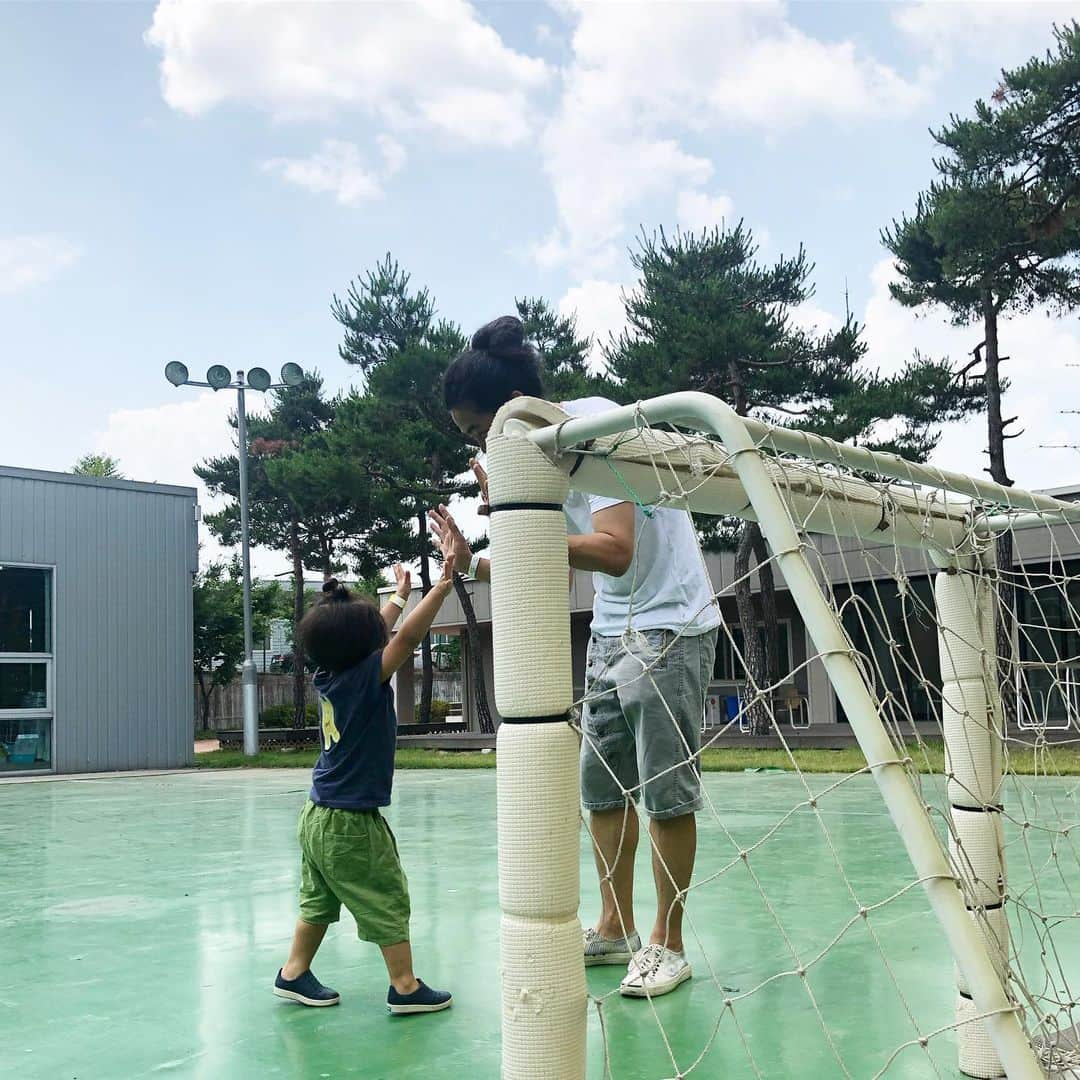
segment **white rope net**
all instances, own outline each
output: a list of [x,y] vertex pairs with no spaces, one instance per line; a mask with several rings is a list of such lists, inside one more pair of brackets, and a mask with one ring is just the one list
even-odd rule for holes
[[[888,732],[894,765],[902,768],[928,811],[967,907],[1040,1066],[1054,1076],[1080,1076],[1074,1026],[1080,1019],[1080,861],[1077,780],[1062,771],[1080,737],[1080,526],[957,493],[953,484],[913,486],[808,457],[790,458],[767,437],[757,445],[798,534],[798,551],[767,549],[765,561],[737,574],[729,554],[707,560],[722,616],[714,677],[722,686],[706,708],[701,755],[689,752],[673,766],[704,763],[729,734],[750,730],[770,735],[790,770],[784,777],[705,776],[698,825],[703,844],[685,900],[684,939],[695,973],[692,989],[642,1002],[620,1001],[617,978],[589,973],[588,997],[603,1038],[602,1076],[616,1078],[823,1076],[998,1076],[1002,1070],[964,976],[955,971],[921,886],[870,780],[871,764],[841,776],[803,771],[802,749],[822,723],[848,723],[825,674],[831,656],[817,649],[786,589],[783,560],[797,553],[809,564]],[[655,430],[640,412],[633,431],[558,450],[554,463],[578,490],[623,496],[637,504],[641,530],[659,506],[756,517],[720,440]],[[737,616],[736,592],[748,584],[760,619],[760,581],[771,570],[781,619],[766,632],[763,619],[752,632],[777,634],[773,671],[748,657],[749,635]],[[678,723],[655,672],[664,655],[643,661],[630,624],[621,641],[656,703],[651,724]],[[651,923],[653,894],[639,862],[636,909],[643,940]],[[627,815],[640,814],[641,844],[651,841],[638,796],[655,777],[640,776],[637,788],[621,787]],[[596,702],[588,687],[572,713],[579,738],[591,739],[585,712]],[[582,907],[588,925],[599,903],[594,880],[585,879]],[[670,875],[655,843],[650,856]]]

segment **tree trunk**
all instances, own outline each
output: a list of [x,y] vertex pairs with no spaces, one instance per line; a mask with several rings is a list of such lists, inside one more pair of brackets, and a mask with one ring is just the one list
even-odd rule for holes
[[[421,724],[430,723],[433,679],[433,668],[430,633],[424,636],[422,644],[422,684],[418,719]],[[430,562],[428,551],[428,529],[425,509],[422,505],[418,510],[420,561],[420,572],[423,595],[427,594],[431,587]]]
[[1005,486],[1012,486],[1013,482],[1007,475],[1004,455],[1005,433],[1002,412],[1001,387],[999,367],[1000,361],[997,318],[998,314],[990,290],[985,290],[983,298],[983,306],[985,349],[985,386],[987,395],[988,447],[990,462],[989,473],[996,482]]
[[[998,658],[998,675],[1004,723],[1015,722],[1017,709],[1013,659],[1013,635],[1015,600],[1013,582],[1013,549],[1011,532],[1005,531],[996,540],[996,553],[998,573],[997,588],[996,650]],[[985,361],[985,383],[987,394],[988,443],[990,463],[989,472],[993,479],[1004,486],[1012,486],[1013,482],[1006,471],[1004,448],[1006,439],[1003,420],[999,366],[998,313],[991,293],[987,288],[983,297],[984,335],[986,352]]]
[[772,564],[769,560],[767,548],[758,523],[748,523],[754,555],[757,563],[757,574],[760,585],[760,601],[764,634],[765,681],[770,688],[776,686],[781,677],[778,648],[778,621],[775,585]]
[[290,552],[293,568],[293,667],[293,705],[294,709],[293,724],[294,728],[306,727],[306,669],[305,656],[299,632],[299,626],[304,614],[304,593],[303,566],[299,535],[299,522],[295,518],[290,525]]
[[741,530],[734,564],[735,592],[739,621],[743,634],[743,659],[746,675],[746,683],[743,705],[750,733],[756,735],[769,734],[771,727],[770,716],[766,700],[758,695],[765,684],[765,658],[758,626],[758,613],[750,582],[750,558],[754,545],[752,530],[757,526],[745,521]]
[[196,677],[199,689],[200,696],[201,716],[201,730],[205,731],[208,730],[209,718],[211,703],[211,697],[213,688],[212,683],[209,690],[206,689],[205,676],[201,669],[196,669]]
[[454,586],[465,617],[469,647],[469,675],[475,699],[480,733],[491,734],[495,731],[487,697],[480,632],[470,594],[465,585],[465,578],[459,573],[454,574]]

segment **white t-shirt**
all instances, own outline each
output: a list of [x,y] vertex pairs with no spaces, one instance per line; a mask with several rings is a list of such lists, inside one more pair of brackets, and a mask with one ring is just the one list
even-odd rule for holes
[[[694,637],[719,626],[720,618],[690,515],[685,511],[667,507],[653,508],[652,516],[646,516],[640,506],[635,508],[635,545],[633,559],[627,572],[621,578],[594,571],[593,634],[618,638],[628,627],[639,631],[669,629]],[[592,532],[592,514],[628,500],[571,492],[564,506],[569,532],[581,536]],[[615,409],[618,404],[602,397],[590,397],[561,403],[561,408],[574,417]]]

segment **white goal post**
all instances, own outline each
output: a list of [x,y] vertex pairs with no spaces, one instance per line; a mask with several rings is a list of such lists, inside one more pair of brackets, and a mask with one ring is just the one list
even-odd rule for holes
[[[1009,957],[1001,831],[1002,715],[996,659],[994,594],[990,587],[997,529],[1080,521],[1080,506],[740,417],[726,403],[707,395],[687,391],[573,420],[549,402],[516,397],[498,412],[488,437],[488,451],[495,697],[503,722],[498,733],[498,828],[502,966],[503,1077],[507,1080],[583,1080],[587,997],[578,914],[580,841],[577,734],[566,721],[573,704],[566,526],[562,506],[570,489],[596,493],[757,521],[829,677],[956,962],[961,1069],[970,1076],[1033,1079],[1045,1075],[1005,976]],[[921,548],[939,569],[935,582],[947,776],[952,822],[947,851],[897,749],[835,609],[829,604],[805,550],[807,533]],[[710,438],[653,430],[658,423],[710,433]]]

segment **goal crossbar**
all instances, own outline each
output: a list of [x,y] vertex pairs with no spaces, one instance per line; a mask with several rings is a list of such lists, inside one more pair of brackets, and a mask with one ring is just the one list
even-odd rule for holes
[[[830,513],[825,531],[866,539],[888,539],[903,546],[928,546],[958,554],[971,533],[988,535],[1001,526],[1013,529],[1059,523],[1080,523],[1080,506],[1046,495],[907,460],[894,454],[843,444],[813,433],[771,425],[738,414],[725,402],[703,393],[688,390],[586,416],[568,418],[564,412],[535,399],[515,398],[508,413],[532,420],[526,436],[552,458],[581,452],[588,443],[608,438],[602,453],[586,453],[570,480],[574,489],[602,494],[627,494],[605,461],[624,462],[642,484],[641,495],[649,502],[661,497],[662,471],[647,463],[660,452],[666,466],[700,478],[686,508],[712,514],[755,517],[731,460],[733,438],[747,437],[754,447],[815,463],[815,469],[786,461],[776,466],[786,479],[777,478],[800,527],[810,531]],[[728,457],[725,461],[692,436],[651,431],[648,426],[666,423],[706,430],[719,438]],[[884,504],[880,485],[824,473],[819,466],[832,466],[897,481],[901,486],[890,486]],[[990,506],[973,516],[972,501]],[[833,499],[831,512],[821,505],[823,494]],[[547,405],[549,423],[537,427]],[[632,438],[645,440],[636,455]]]

